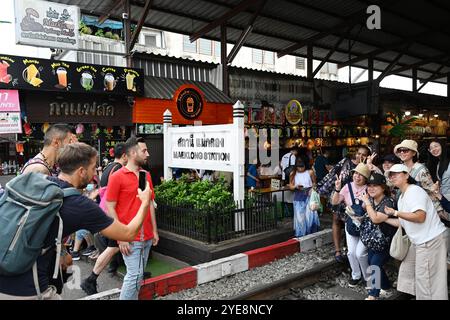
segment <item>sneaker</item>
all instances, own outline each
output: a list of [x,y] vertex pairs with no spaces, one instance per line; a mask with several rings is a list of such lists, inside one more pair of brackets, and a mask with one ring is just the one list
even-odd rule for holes
[[361,279],[350,279],[348,283],[349,286],[352,287],[356,287],[361,281]]
[[370,295],[366,298],[364,299],[367,300],[377,300],[377,298],[373,296],[370,296]]
[[96,250],[95,246],[91,245],[93,246],[90,246],[84,250],[81,251],[81,255],[85,256],[89,256],[95,252]]
[[89,278],[87,278],[80,285],[82,289],[87,295],[91,295],[96,294],[98,293],[97,288],[97,283],[92,281],[89,281]]
[[89,259],[94,260],[96,260],[99,256],[100,254],[98,250],[95,250],[89,257]]
[[386,298],[390,296],[390,292],[388,290],[380,289],[380,292],[379,297],[382,298]]
[[80,253],[77,251],[72,251],[71,253],[72,259],[73,261],[77,261],[80,260]]

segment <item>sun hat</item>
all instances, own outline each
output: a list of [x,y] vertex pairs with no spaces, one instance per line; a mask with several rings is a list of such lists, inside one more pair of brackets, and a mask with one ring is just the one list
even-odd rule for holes
[[407,166],[403,164],[395,164],[388,170],[385,172],[389,175],[391,172],[398,173],[402,172],[409,173],[409,170]]
[[351,171],[356,172],[360,174],[366,178],[367,179],[369,179],[371,172],[370,168],[365,164],[363,163],[359,163],[356,167],[356,168]]
[[412,140],[403,140],[400,144],[396,145],[394,149],[394,153],[397,154],[397,150],[400,148],[405,148],[413,151],[416,152],[417,156],[419,156],[418,147],[418,145],[416,141]]
[[369,185],[385,185],[386,183],[386,179],[384,175],[375,172],[373,173],[372,173],[367,183]]

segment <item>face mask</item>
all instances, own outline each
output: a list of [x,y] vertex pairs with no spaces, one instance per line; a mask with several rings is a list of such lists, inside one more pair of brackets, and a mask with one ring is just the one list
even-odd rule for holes
[[90,183],[92,184],[88,184],[86,187],[86,191],[90,192],[94,190],[94,184]]

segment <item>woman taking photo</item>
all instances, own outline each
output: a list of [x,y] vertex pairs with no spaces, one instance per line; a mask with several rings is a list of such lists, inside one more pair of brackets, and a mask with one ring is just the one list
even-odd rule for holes
[[[366,185],[371,173],[369,167],[365,164],[359,163],[353,171],[352,182],[342,185],[342,177],[336,177],[335,186],[335,190],[332,195],[331,202],[332,205],[337,205],[344,202],[347,207],[351,207],[354,203],[362,205],[362,196],[366,191],[367,185]],[[348,248],[348,260],[349,260],[352,272],[352,276],[349,282],[349,286],[354,287],[360,283],[362,279],[367,280],[368,256],[367,249],[361,241],[359,236],[351,235],[346,225],[345,229],[346,233],[346,240]],[[355,200],[353,202],[351,193],[353,193],[353,197]]]
[[295,237],[301,237],[318,231],[320,225],[317,211],[312,211],[309,207],[310,194],[313,187],[315,187],[315,176],[312,170],[306,170],[306,165],[302,160],[298,159],[295,165],[295,170],[292,171],[290,175],[290,182],[289,187],[294,193],[293,208],[294,206],[294,223]]
[[402,262],[399,269],[397,290],[416,296],[416,300],[448,300],[447,275],[447,235],[446,228],[440,220],[436,210],[430,198],[422,188],[416,185],[414,180],[408,175],[409,168],[401,164],[396,164],[389,171],[389,178],[392,182],[401,192],[398,202],[398,210],[389,207],[385,207],[385,213],[399,219],[387,219],[388,223],[396,227],[402,226],[411,242],[411,245],[405,258]]
[[[368,262],[372,269],[379,270],[380,282],[376,283],[372,277],[370,283],[369,297],[365,300],[376,300],[380,295],[380,291],[389,290],[391,286],[383,266],[388,262],[390,257],[389,250],[391,241],[397,229],[385,222],[389,217],[384,211],[385,206],[393,208],[395,204],[394,200],[390,196],[390,190],[386,183],[386,179],[384,175],[377,173],[372,173],[369,179],[367,187],[367,193],[362,196],[366,208],[367,214],[361,225],[361,240],[368,249]],[[376,277],[377,273],[373,276]]]

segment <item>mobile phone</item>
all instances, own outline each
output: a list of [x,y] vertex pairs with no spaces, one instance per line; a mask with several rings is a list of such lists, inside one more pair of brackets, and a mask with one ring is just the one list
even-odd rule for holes
[[146,177],[146,173],[148,172],[144,171],[139,171],[139,188],[143,191],[145,189],[147,180]]

